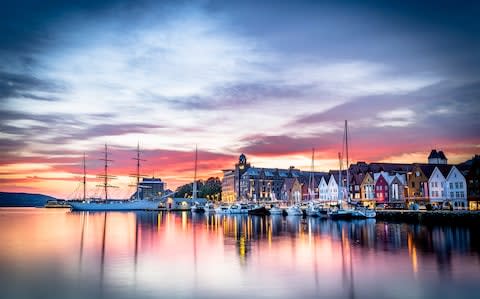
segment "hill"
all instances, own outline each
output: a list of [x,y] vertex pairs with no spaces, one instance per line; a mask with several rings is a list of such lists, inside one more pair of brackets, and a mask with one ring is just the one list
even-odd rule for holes
[[45,205],[48,200],[56,200],[56,198],[49,196],[40,194],[22,193],[0,192],[0,207],[41,207]]

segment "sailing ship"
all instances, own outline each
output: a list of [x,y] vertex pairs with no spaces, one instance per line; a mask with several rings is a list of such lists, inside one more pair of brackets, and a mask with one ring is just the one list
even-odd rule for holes
[[158,209],[160,199],[154,200],[140,199],[140,190],[142,186],[140,184],[140,161],[146,161],[140,158],[140,149],[137,143],[137,156],[133,159],[137,161],[137,168],[136,179],[137,177],[135,198],[127,200],[112,200],[108,198],[108,189],[117,187],[109,184],[110,179],[115,177],[108,174],[109,161],[110,162],[114,161],[109,159],[107,147],[105,143],[104,157],[99,160],[104,161],[104,174],[97,176],[103,179],[103,185],[98,185],[104,189],[104,200],[92,199],[86,199],[86,175],[85,158],[84,161],[83,192],[84,192],[82,201],[69,201],[72,211],[123,211],[146,210]]

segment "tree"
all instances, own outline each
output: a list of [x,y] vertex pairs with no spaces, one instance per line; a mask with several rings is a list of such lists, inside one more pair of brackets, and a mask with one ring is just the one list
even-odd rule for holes
[[[205,181],[201,180],[197,181],[197,198],[205,198],[212,199],[221,200],[221,180],[217,177],[210,177]],[[177,188],[175,194],[176,197],[192,197],[193,191],[193,183],[188,183],[190,184],[185,184]]]

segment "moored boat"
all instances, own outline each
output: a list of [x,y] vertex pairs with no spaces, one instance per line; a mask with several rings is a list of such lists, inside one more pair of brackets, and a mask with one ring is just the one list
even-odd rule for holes
[[191,212],[197,213],[201,213],[205,212],[205,207],[198,202],[194,202],[194,203],[191,207]]
[[204,211],[207,213],[214,213],[215,211],[215,207],[213,203],[207,202],[204,207]]
[[303,212],[300,207],[299,205],[292,205],[286,209],[286,212],[288,216],[303,216]]
[[345,219],[343,220],[351,219],[353,216],[353,210],[343,209],[333,209],[328,212],[328,217],[332,219],[338,219],[340,220]]
[[216,214],[229,214],[229,206],[227,205],[221,205],[214,209],[214,210]]
[[122,211],[145,210],[152,210],[157,209],[159,205],[159,201],[147,200],[139,199],[141,200],[111,200],[103,201],[105,200],[97,201],[74,201],[68,202],[73,211]]
[[312,217],[319,217],[320,215],[320,210],[319,206],[311,202],[306,209],[306,215]]
[[376,216],[376,212],[375,210],[362,207],[358,207],[354,209],[352,213],[353,218],[359,218],[363,219],[370,218],[375,218]]
[[262,205],[252,205],[248,210],[248,214],[253,215],[261,215],[259,216],[268,215],[270,214],[268,210]]
[[270,215],[283,215],[284,210],[276,206],[272,206],[269,210]]

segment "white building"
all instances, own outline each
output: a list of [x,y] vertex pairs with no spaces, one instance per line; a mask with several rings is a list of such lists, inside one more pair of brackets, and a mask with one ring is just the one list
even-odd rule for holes
[[447,198],[453,206],[454,209],[465,209],[468,207],[467,202],[467,187],[466,180],[462,173],[454,166],[452,166],[446,178],[445,187],[445,194]]
[[451,165],[446,167],[435,167],[428,181],[429,191],[430,202],[433,204],[441,204],[446,200],[445,187],[446,179],[444,175],[441,170],[443,170],[444,173],[450,170],[446,168],[451,168]]
[[318,187],[319,191],[319,200],[324,201],[328,200],[328,196],[329,192],[328,182],[326,180],[327,176],[322,176]]
[[329,179],[328,185],[327,200],[336,201],[337,201],[339,197],[338,196],[339,189],[338,184],[334,175],[332,174]]

